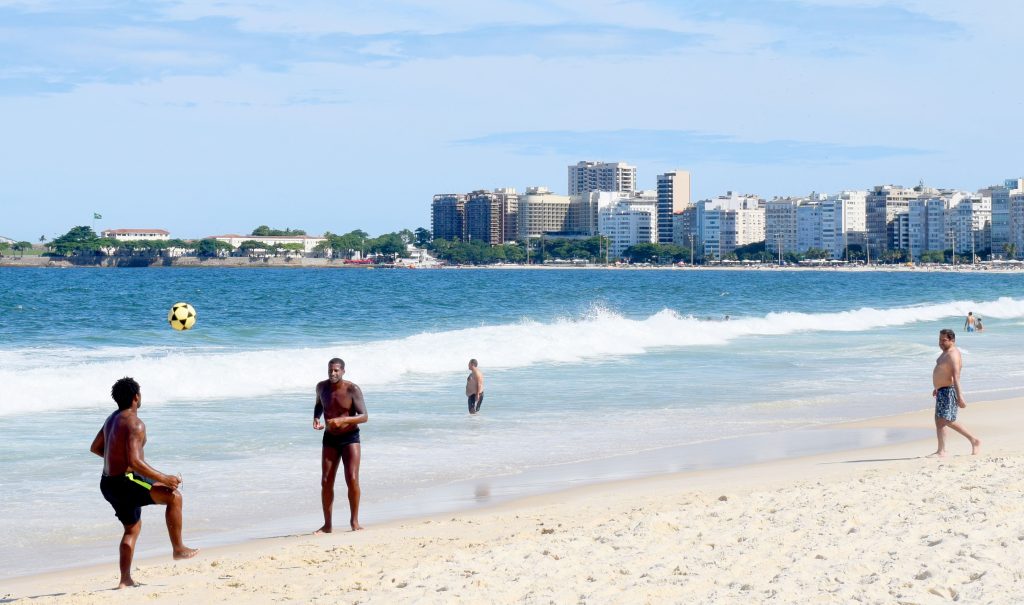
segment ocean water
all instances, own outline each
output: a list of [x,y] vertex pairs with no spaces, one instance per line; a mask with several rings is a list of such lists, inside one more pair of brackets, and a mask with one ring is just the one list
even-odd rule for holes
[[[13,269],[0,267],[0,536],[0,578],[98,561],[113,561],[120,527],[97,487],[103,463],[87,449],[105,417],[116,407],[108,395],[113,381],[130,374],[143,386],[142,416],[148,427],[147,459],[157,470],[184,475],[186,540],[197,546],[308,531],[319,526],[319,432],[312,431],[313,385],[326,376],[326,360],[339,355],[364,392],[371,420],[363,426],[363,525],[406,515],[450,510],[517,494],[617,476],[737,462],[735,442],[770,451],[795,429],[816,447],[835,446],[850,435],[813,432],[826,423],[918,410],[930,406],[930,379],[940,327],[961,328],[968,310],[985,318],[984,334],[960,334],[967,401],[1018,396],[1024,389],[1024,275],[969,272],[595,271],[571,270]],[[468,358],[477,357],[486,376],[486,398],[481,416],[468,417],[463,389]],[[138,557],[169,552],[160,511],[146,510]],[[195,330],[175,333],[165,322],[167,310],[175,301],[189,301],[199,312]],[[343,484],[336,502],[336,519],[347,520]],[[869,435],[889,441],[913,435]]]

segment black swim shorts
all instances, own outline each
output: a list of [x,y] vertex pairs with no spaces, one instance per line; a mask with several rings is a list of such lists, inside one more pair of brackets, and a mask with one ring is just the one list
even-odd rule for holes
[[354,430],[338,434],[331,433],[325,430],[324,433],[322,443],[324,447],[331,447],[338,450],[348,445],[360,443],[360,432],[358,428]]
[[119,476],[109,476],[105,475],[101,476],[100,488],[104,497],[111,505],[115,511],[115,515],[124,525],[133,525],[141,519],[141,507],[154,504],[151,493],[153,480],[135,473],[130,472]]

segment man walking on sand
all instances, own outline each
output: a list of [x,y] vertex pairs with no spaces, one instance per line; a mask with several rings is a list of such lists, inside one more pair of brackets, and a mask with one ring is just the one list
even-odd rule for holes
[[164,474],[151,467],[145,460],[143,450],[146,443],[146,428],[137,413],[141,403],[141,389],[135,380],[126,376],[112,386],[111,394],[119,409],[108,417],[92,443],[90,451],[103,458],[104,466],[100,487],[103,496],[111,505],[125,529],[119,546],[120,578],[119,588],[138,586],[131,576],[131,566],[136,542],[141,530],[141,507],[153,504],[166,505],[165,517],[174,559],[186,559],[195,556],[199,550],[186,547],[182,540],[182,497],[177,488],[181,485],[181,477]]
[[[314,430],[325,430],[322,442],[322,460],[321,497],[325,524],[314,533],[331,533],[333,529],[332,517],[335,479],[340,461],[343,465],[350,509],[350,526],[353,531],[362,530],[358,517],[360,496],[359,473],[361,453],[359,424],[365,423],[368,419],[361,389],[353,383],[342,379],[345,371],[345,362],[339,358],[333,358],[328,363],[328,379],[316,384],[316,400],[314,409],[313,426]],[[322,413],[325,422],[319,421]]]
[[467,365],[470,373],[467,378],[466,391],[469,414],[475,414],[479,412],[484,398],[484,378],[482,373],[478,367],[478,361],[472,358]]
[[962,394],[960,377],[962,366],[961,354],[955,343],[955,333],[950,329],[941,329],[939,335],[939,345],[943,352],[937,359],[933,374],[933,397],[935,397],[935,421],[938,445],[937,450],[929,457],[942,457],[946,455],[945,431],[948,426],[969,440],[972,446],[972,454],[978,454],[981,442],[956,421],[958,408],[966,408],[966,403]]

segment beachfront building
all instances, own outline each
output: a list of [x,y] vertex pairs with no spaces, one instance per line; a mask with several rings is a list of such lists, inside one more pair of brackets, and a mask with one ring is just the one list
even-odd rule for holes
[[766,251],[777,256],[798,250],[797,243],[798,218],[796,209],[802,204],[806,204],[808,200],[801,198],[774,198],[765,203],[765,238]]
[[691,177],[689,172],[684,170],[676,170],[657,175],[658,231],[658,243],[665,244],[672,244],[674,240],[674,234],[673,215],[679,214],[692,205],[691,196]]
[[702,200],[696,203],[697,210],[698,240],[704,258],[719,260],[731,253],[738,247],[765,240],[765,201],[757,196],[749,194],[737,194],[730,191],[725,195],[709,200]]
[[1020,258],[1024,253],[1024,183],[1022,183],[1022,187],[1011,191],[1009,209],[1009,229],[1008,244],[1006,253],[1008,258]]
[[599,215],[601,210],[616,204],[620,201],[629,198],[631,194],[624,192],[592,191],[587,193],[569,196],[570,204],[566,230],[575,234],[586,236],[599,235]]
[[814,201],[808,201],[796,207],[797,221],[797,251],[802,253],[812,249],[819,250],[823,248],[822,239],[822,211],[820,202]]
[[462,240],[466,238],[465,225],[465,215],[466,195],[450,193],[448,194],[438,194],[433,196],[431,208],[431,225],[433,239]]
[[570,196],[553,194],[547,187],[528,187],[524,195],[520,196],[518,202],[518,239],[525,239],[533,237],[540,237],[548,233],[564,233],[569,231],[569,220]]
[[867,191],[844,191],[825,197],[821,202],[821,247],[828,251],[833,259],[846,259],[849,245],[863,246],[866,236],[866,209]]
[[298,244],[302,246],[304,255],[311,253],[316,246],[326,241],[326,238],[318,236],[299,235],[283,236],[265,236],[230,234],[223,235],[213,235],[203,239],[213,239],[227,243],[236,249],[245,241],[255,241],[266,245],[270,248],[275,248],[289,244]]
[[698,242],[697,211],[696,204],[691,206],[672,216],[673,234],[673,243],[678,246],[693,250],[695,251]]
[[109,229],[101,232],[100,236],[104,238],[109,238],[124,241],[134,241],[147,240],[166,241],[170,239],[170,233],[162,229]]
[[464,209],[464,228],[465,236],[468,241],[482,241],[492,245],[497,245],[516,238],[515,224],[518,212],[518,196],[514,188],[500,188],[493,191],[479,190],[467,194]]
[[962,199],[956,205],[951,207],[947,217],[946,224],[949,235],[949,246],[958,254],[972,254],[991,248],[991,209],[990,200],[979,195],[973,195]]
[[658,238],[658,211],[656,194],[649,194],[624,197],[612,205],[602,208],[599,213],[599,230],[601,235],[608,238],[609,254],[614,257],[621,257],[624,251],[630,247],[642,243],[656,243]]
[[872,191],[868,192],[866,199],[866,221],[867,239],[866,243],[872,255],[879,255],[891,247],[893,223],[896,216],[909,210],[910,200],[920,198],[924,187],[907,188],[893,185],[874,186]]
[[1010,215],[1010,189],[1003,184],[982,189],[978,192],[981,197],[987,200],[987,204],[991,207],[991,250],[994,255],[1004,255],[1005,246],[1009,243],[1010,233],[1009,219]]
[[591,161],[582,161],[568,167],[568,195],[584,194],[593,191],[609,191],[634,192],[636,189],[637,167],[622,162],[610,163]]

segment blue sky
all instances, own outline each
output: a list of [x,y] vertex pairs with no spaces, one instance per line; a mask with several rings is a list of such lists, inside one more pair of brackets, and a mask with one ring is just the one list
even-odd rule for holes
[[1019,69],[1024,4],[984,0],[968,3],[951,0],[554,0],[478,2],[466,0],[242,1],[0,0],[0,235],[31,240],[60,234],[78,223],[102,228],[162,227],[183,238],[249,230],[260,224],[342,233],[359,227],[374,234],[429,225],[429,200],[434,193],[539,185],[565,192],[566,166],[579,160],[628,161],[638,166],[640,187],[651,188],[659,171],[691,169],[695,197],[708,197],[730,190],[773,196],[903,183],[974,189],[1024,174],[1024,96]]

